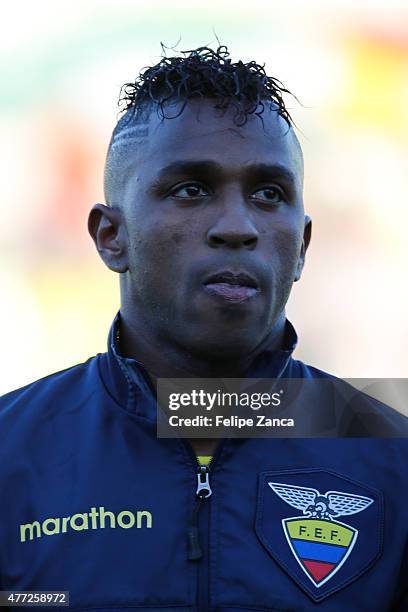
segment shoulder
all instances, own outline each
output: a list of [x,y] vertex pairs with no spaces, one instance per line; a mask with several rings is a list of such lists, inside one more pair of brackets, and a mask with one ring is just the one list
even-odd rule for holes
[[89,433],[99,427],[103,414],[100,407],[104,405],[105,388],[101,381],[99,369],[100,354],[82,363],[52,374],[0,397],[0,490],[28,472],[44,474],[46,470],[55,468],[66,461],[83,447],[89,437]]
[[386,396],[395,397],[395,393],[386,392],[386,384],[390,381],[379,379],[373,380],[351,379],[342,379],[334,375],[297,360],[293,360],[291,374],[293,378],[311,379],[309,384],[314,396],[326,398],[330,397],[335,407],[337,420],[341,432],[347,431],[347,436],[353,437],[408,438],[408,418],[402,413],[375,397],[377,395],[382,397]]
[[70,402],[73,398],[77,399],[91,393],[93,388],[99,384],[98,363],[99,354],[84,362],[44,377],[20,388],[12,391],[0,397],[0,429],[11,419],[13,420],[24,415],[28,417],[41,413],[45,416],[50,411]]

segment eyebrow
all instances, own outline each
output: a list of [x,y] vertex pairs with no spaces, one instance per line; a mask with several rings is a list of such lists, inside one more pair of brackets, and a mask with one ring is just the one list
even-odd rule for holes
[[[221,176],[224,172],[223,167],[218,163],[211,160],[198,160],[196,161],[175,161],[160,169],[158,173],[158,180],[165,179],[175,175],[187,175],[198,174],[210,176]],[[255,177],[257,180],[282,179],[292,184],[296,182],[296,174],[286,166],[280,163],[272,164],[259,163],[257,164],[246,165],[243,170],[244,175]]]

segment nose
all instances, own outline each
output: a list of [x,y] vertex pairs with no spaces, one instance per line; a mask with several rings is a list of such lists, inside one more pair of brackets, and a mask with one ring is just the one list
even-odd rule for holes
[[209,246],[213,247],[245,248],[252,251],[257,245],[259,234],[250,217],[246,205],[239,202],[238,198],[227,204],[225,203],[222,213],[209,230],[207,234],[207,241]]

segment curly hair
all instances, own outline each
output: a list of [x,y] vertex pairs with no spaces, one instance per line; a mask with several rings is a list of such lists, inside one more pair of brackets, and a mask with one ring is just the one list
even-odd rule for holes
[[284,101],[284,94],[294,95],[279,80],[266,74],[264,66],[252,61],[245,63],[240,61],[233,63],[230,58],[230,53],[225,45],[219,46],[215,51],[205,45],[194,50],[182,51],[180,56],[166,57],[166,47],[162,44],[163,53],[161,61],[154,66],[143,69],[134,81],[123,85],[118,102],[124,111],[135,110],[149,104],[156,105],[159,115],[162,119],[171,117],[166,114],[166,107],[174,100],[181,101],[181,106],[174,118],[182,113],[189,99],[196,98],[215,98],[215,108],[224,109],[231,107],[235,108],[234,123],[239,126],[246,124],[249,115],[261,116],[266,104],[284,118],[289,127],[293,125],[293,121]]
[[[121,89],[118,103],[122,113],[113,131],[109,146],[105,167],[104,182],[105,195],[108,205],[112,205],[119,198],[121,169],[123,160],[137,139],[141,143],[148,133],[147,124],[152,108],[156,108],[159,118],[163,120],[179,117],[190,99],[210,99],[214,101],[214,107],[223,111],[233,108],[233,122],[240,127],[247,122],[250,115],[257,115],[263,123],[262,115],[266,106],[284,119],[289,130],[293,127],[294,123],[284,101],[284,95],[289,94],[296,98],[278,79],[266,75],[264,67],[253,61],[247,63],[231,61],[227,47],[223,45],[214,50],[206,46],[187,51],[180,51],[181,55],[170,57],[166,55],[166,47],[162,44],[162,58],[156,65],[143,69],[133,82],[124,84]],[[178,103],[175,110],[174,102]]]

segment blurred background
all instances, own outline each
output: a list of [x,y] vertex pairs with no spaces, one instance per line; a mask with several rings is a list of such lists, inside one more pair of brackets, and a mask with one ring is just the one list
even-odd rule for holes
[[268,74],[279,77],[300,99],[302,106],[288,99],[306,159],[305,206],[314,221],[314,233],[302,280],[294,286],[287,311],[300,336],[296,357],[342,377],[408,377],[407,339],[408,189],[408,5],[406,1],[266,1],[253,4],[242,0],[195,3],[190,1],[58,0],[8,3],[2,14],[0,45],[1,80],[0,119],[1,138],[0,311],[2,327],[0,394],[105,351],[108,328],[119,306],[119,278],[103,266],[86,231],[87,213],[94,202],[104,202],[102,183],[104,159],[110,135],[118,116],[117,101],[121,84],[135,78],[141,68],[160,60],[160,40],[171,47],[181,38],[178,50],[206,44],[216,45],[215,33],[230,49],[233,60],[265,62]]

